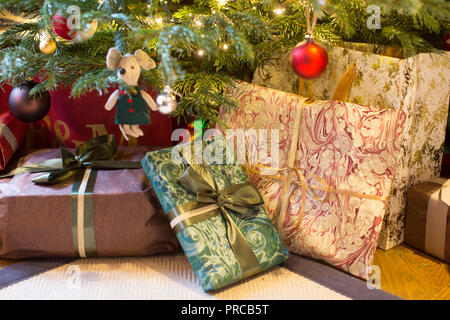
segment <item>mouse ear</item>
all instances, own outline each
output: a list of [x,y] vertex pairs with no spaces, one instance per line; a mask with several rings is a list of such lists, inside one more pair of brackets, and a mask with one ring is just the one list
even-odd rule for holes
[[108,69],[113,70],[115,70],[117,67],[119,63],[122,58],[122,56],[118,49],[114,47],[109,49],[106,59],[106,62]]
[[155,61],[148,56],[143,50],[139,49],[135,52],[135,56],[139,64],[144,70],[148,70],[153,69],[157,66],[156,65]]

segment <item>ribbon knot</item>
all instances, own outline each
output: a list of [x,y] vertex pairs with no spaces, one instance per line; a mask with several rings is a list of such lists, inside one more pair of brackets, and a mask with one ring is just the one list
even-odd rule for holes
[[245,216],[249,216],[257,214],[257,207],[264,203],[262,198],[257,189],[248,183],[238,184],[223,190],[220,190],[215,179],[207,167],[201,165],[197,168],[201,170],[202,174],[201,176],[192,166],[188,168],[178,181],[184,188],[197,195],[196,207],[200,207],[204,204],[216,204],[220,210],[229,209]]

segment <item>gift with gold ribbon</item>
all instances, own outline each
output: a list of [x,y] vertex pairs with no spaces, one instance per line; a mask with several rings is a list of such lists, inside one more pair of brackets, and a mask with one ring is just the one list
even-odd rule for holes
[[[221,112],[219,119],[231,129],[241,129],[248,133],[245,137],[245,149],[252,151],[245,166],[250,182],[258,188],[264,200],[266,209],[290,251],[319,259],[361,278],[366,278],[369,274],[379,235],[395,169],[396,160],[400,155],[400,145],[404,121],[404,113],[398,110],[377,108],[336,101],[314,101],[296,95],[239,82],[230,92],[241,106],[231,112]],[[258,135],[259,129],[270,138],[268,147]],[[275,130],[277,135],[270,134]],[[273,141],[272,136],[279,138]],[[235,144],[229,140],[229,145]]]
[[[195,162],[193,157],[185,155],[188,149],[202,158],[201,151],[193,149],[191,142],[180,149],[171,148],[147,153],[142,162],[144,168],[177,237],[204,290],[216,290],[240,280],[254,275],[282,262],[287,258],[288,253],[280,237],[262,206],[263,202],[258,190],[249,183],[240,166],[236,164],[222,164],[215,162]],[[204,142],[203,148],[213,143],[224,143],[218,140],[209,140]],[[174,152],[180,155],[182,162],[177,162],[173,157]]]
[[148,148],[140,147],[125,147],[117,149],[115,135],[104,135],[94,138],[77,148],[74,152],[62,146],[57,157],[58,149],[47,149],[36,151],[20,161],[24,164],[9,172],[0,175],[0,210],[5,213],[0,218],[0,256],[8,258],[115,256],[138,255],[147,255],[153,253],[172,251],[177,247],[176,240],[154,198],[151,188],[146,181],[140,162]]
[[428,181],[413,186],[408,192],[408,199],[406,217],[405,243],[449,263],[450,263],[450,180],[443,178],[435,178]]

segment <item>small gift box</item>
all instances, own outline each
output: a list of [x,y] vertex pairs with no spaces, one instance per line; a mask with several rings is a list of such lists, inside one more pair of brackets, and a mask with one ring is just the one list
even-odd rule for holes
[[[221,112],[219,119],[231,129],[245,131],[246,150],[251,157],[247,159],[249,179],[259,190],[265,202],[265,207],[290,251],[320,259],[361,278],[368,276],[376,248],[397,159],[400,155],[400,143],[405,117],[403,111],[376,108],[335,101],[315,101],[287,93],[240,82],[230,92],[241,106],[230,112]],[[267,137],[261,140],[261,133]]]
[[123,256],[140,256],[173,251],[177,248],[177,241],[140,165],[140,161],[149,149],[144,147],[124,147],[117,149],[114,136],[108,135],[98,137],[79,147],[74,154],[67,149],[44,149],[33,152],[20,161],[23,165],[12,172],[1,177],[0,184],[0,257],[14,259],[52,257]]
[[[202,145],[198,148],[193,147],[196,143],[147,153],[142,164],[167,215],[180,243],[204,290],[214,290],[218,289],[265,270],[286,260],[289,254],[263,207],[261,197],[257,190],[249,183],[240,166],[236,164],[224,164],[216,158],[203,162]],[[203,148],[221,146],[223,152],[225,146],[222,139],[204,141]]]
[[450,180],[442,178],[433,178],[435,179],[415,185],[408,192],[408,198],[406,220],[405,239],[405,243],[413,247],[430,254],[449,263],[450,260]]
[[3,170],[23,140],[25,136],[28,129],[27,124],[15,118],[10,112],[6,112],[0,115],[0,170]]

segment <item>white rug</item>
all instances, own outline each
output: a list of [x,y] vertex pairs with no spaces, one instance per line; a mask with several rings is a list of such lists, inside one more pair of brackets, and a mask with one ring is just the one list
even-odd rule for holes
[[184,254],[158,256],[138,258],[97,258],[81,259],[10,286],[0,290],[0,299],[140,299],[210,299],[289,300],[306,299],[310,300],[329,299],[350,299],[345,296],[315,282],[294,273],[282,267],[276,267],[262,274],[240,282],[232,286],[217,292],[207,293],[203,292]]

